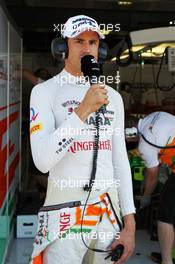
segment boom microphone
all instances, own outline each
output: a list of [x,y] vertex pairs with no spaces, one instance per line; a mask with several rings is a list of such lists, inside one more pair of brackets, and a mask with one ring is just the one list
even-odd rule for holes
[[[91,85],[96,83],[97,85],[100,74],[100,70],[99,65],[96,60],[94,56],[90,55],[86,55],[81,58],[81,71],[82,71],[85,78],[89,78],[88,79]],[[103,111],[106,110],[106,105],[102,105],[99,110]]]

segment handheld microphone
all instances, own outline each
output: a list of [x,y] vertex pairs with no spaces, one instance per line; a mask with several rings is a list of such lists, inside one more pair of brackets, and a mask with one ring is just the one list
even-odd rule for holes
[[[85,78],[89,78],[88,79],[91,85],[96,83],[97,85],[100,74],[100,70],[99,65],[94,56],[90,55],[86,55],[81,58],[81,71],[82,71]],[[99,110],[103,111],[106,110],[106,105],[102,105]]]
[[85,56],[81,58],[81,71],[82,71],[85,78],[88,78],[91,85],[93,84],[97,84],[98,83],[98,79],[100,75],[100,69],[98,64],[95,58],[93,57],[95,56],[89,55],[85,55]]

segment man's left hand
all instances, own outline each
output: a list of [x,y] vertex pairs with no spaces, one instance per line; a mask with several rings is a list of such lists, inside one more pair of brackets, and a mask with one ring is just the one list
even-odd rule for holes
[[123,253],[121,257],[118,261],[114,262],[116,264],[120,264],[126,262],[128,259],[133,253],[135,246],[135,232],[131,232],[127,230],[125,228],[121,231],[119,239],[114,239],[116,240],[112,243],[111,248],[112,250],[116,248],[118,246],[116,245],[122,244],[124,247],[124,249]]

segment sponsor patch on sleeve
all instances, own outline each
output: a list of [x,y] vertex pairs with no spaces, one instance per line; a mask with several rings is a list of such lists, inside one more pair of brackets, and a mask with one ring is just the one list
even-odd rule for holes
[[32,135],[32,134],[37,132],[43,129],[43,125],[40,123],[36,125],[35,125],[30,128],[30,135]]
[[40,113],[36,113],[34,109],[35,108],[30,108],[30,123],[33,122],[35,122],[39,114]]

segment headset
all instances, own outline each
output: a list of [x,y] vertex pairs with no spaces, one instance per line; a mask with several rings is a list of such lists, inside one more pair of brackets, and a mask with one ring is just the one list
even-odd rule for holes
[[[61,59],[60,58],[60,56],[63,60],[68,57],[68,49],[67,38],[57,37],[53,39],[51,43],[51,52],[53,57],[57,60]],[[98,51],[98,61],[101,65],[104,62],[107,57],[108,53],[108,49],[109,51],[107,44],[101,40],[100,41]]]

